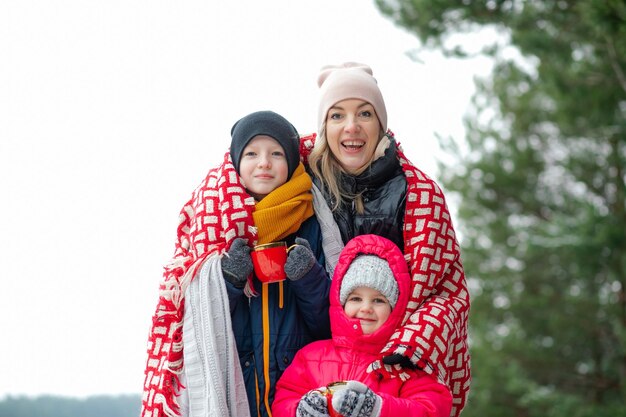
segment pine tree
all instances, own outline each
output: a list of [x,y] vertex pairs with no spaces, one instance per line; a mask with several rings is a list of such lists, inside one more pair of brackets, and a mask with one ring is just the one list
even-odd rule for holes
[[419,38],[425,48],[438,49],[458,58],[469,55],[463,46],[450,45],[453,36],[487,28],[500,34],[481,51],[495,60],[491,77],[480,81],[473,102],[475,114],[466,120],[467,136],[462,144],[451,139],[441,143],[456,161],[439,166],[443,189],[459,196],[457,227],[462,237],[463,259],[473,292],[470,325],[473,383],[465,416],[626,416],[626,3],[622,0],[535,1],[507,0],[473,1],[377,0],[378,9]]

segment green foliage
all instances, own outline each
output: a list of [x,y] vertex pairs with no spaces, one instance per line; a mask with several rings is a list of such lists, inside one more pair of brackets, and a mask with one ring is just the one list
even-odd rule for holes
[[381,11],[415,34],[427,48],[437,48],[458,58],[469,55],[462,46],[450,44],[453,37],[482,28],[493,28],[500,34],[481,50],[494,59],[494,69],[489,79],[479,81],[473,103],[475,115],[466,120],[467,136],[463,146],[444,138],[441,143],[457,161],[440,169],[444,188],[461,196],[458,215],[464,263],[471,285],[473,303],[470,320],[473,384],[464,416],[605,416],[626,415],[626,2],[622,0],[537,1],[493,0],[481,2],[469,0],[376,0]]
[[33,398],[24,396],[16,397],[9,396],[0,401],[0,417],[125,417],[135,417],[139,415],[141,406],[141,397],[137,395],[107,396],[102,395],[89,397],[85,399],[80,399],[52,396],[41,396]]

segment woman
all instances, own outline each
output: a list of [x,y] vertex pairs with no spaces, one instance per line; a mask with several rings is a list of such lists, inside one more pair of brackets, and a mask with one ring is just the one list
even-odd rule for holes
[[381,352],[380,358],[372,363],[369,369],[388,377],[408,378],[403,368],[417,367],[435,376],[450,388],[454,398],[452,416],[458,415],[465,405],[470,383],[469,353],[467,346],[467,322],[469,307],[469,296],[455,236],[445,198],[437,184],[407,160],[391,132],[387,130],[387,115],[384,100],[370,67],[357,63],[346,63],[339,66],[325,66],[319,75],[320,99],[318,113],[318,134],[302,138],[301,146],[316,187],[331,210],[344,244],[355,236],[366,234],[378,234],[391,240],[403,250],[411,271],[413,290],[403,323]]

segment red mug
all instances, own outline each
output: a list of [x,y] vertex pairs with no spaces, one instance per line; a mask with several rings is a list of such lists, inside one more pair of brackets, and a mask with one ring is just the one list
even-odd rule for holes
[[333,396],[336,392],[341,390],[346,389],[347,385],[346,381],[339,381],[328,384],[326,387],[325,394],[327,401],[327,407],[330,417],[345,417],[333,408],[332,402]]
[[287,258],[288,251],[292,249],[295,245],[291,245],[288,249],[285,241],[279,241],[255,246],[251,250],[251,256],[254,268],[255,274],[260,281],[266,283],[279,282],[286,278],[284,268]]

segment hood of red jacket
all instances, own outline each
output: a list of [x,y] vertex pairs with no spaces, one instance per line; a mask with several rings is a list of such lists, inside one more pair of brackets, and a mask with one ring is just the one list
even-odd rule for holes
[[[377,353],[383,348],[394,332],[406,319],[406,312],[411,286],[411,279],[404,256],[398,247],[391,241],[380,236],[370,234],[357,236],[348,242],[341,253],[334,273],[330,291],[330,314],[332,337],[336,344],[358,350]],[[351,263],[357,256],[362,254],[375,255],[387,260],[396,280],[399,292],[397,302],[386,322],[376,331],[369,335],[364,335],[360,324],[360,320],[347,317],[339,300],[340,290],[343,278]]]

